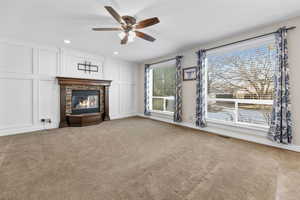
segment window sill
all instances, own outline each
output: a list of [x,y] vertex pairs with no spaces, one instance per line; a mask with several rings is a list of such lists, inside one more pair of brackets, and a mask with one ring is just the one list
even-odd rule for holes
[[155,110],[151,110],[150,112],[152,116],[157,117],[159,117],[167,119],[173,119],[173,117],[174,113],[172,112],[161,111]]
[[173,112],[165,111],[154,110],[150,110],[151,113],[155,113],[165,115],[172,116],[175,114]]
[[207,119],[207,123],[208,127],[220,128],[221,129],[226,129],[230,131],[237,132],[254,135],[262,136],[266,136],[268,132],[268,128],[262,127],[251,126],[240,124],[238,124],[228,123],[216,120]]

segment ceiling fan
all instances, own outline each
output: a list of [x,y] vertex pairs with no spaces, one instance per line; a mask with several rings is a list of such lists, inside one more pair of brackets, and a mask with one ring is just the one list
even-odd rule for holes
[[131,16],[120,16],[113,8],[109,6],[105,6],[105,8],[112,16],[118,23],[120,23],[121,27],[111,28],[94,28],[91,30],[96,31],[123,31],[118,35],[121,39],[121,44],[123,45],[127,43],[128,42],[132,42],[133,40],[136,36],[151,42],[155,42],[155,38],[149,35],[142,32],[138,31],[138,29],[142,29],[156,24],[160,22],[158,18],[157,17],[151,18],[137,22],[136,18],[135,18]]

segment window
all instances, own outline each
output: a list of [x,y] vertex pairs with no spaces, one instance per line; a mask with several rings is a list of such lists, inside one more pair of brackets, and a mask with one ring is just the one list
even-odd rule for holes
[[151,66],[150,75],[150,86],[151,84],[150,91],[151,89],[150,96],[150,110],[155,112],[159,112],[167,114],[173,114],[175,105],[175,73],[176,75],[175,61],[170,61],[168,62]]
[[237,125],[241,125],[263,127],[269,127],[273,101],[274,86],[273,82],[276,63],[276,50],[274,37],[259,39],[252,41],[245,42],[240,45],[233,45],[228,48],[223,48],[212,52],[208,52],[206,60],[206,90],[207,107],[206,118],[210,120],[223,122]]

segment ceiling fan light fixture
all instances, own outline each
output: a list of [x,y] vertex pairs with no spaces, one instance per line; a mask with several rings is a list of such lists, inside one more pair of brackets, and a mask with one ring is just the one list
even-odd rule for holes
[[129,31],[129,37],[135,38],[136,37],[136,33],[133,31]]
[[134,37],[130,37],[129,35],[128,40],[129,43],[134,41]]
[[134,31],[130,31],[129,34],[128,38],[128,42],[133,42],[135,37],[136,37],[136,33]]
[[118,35],[121,40],[126,36],[125,31],[124,33],[123,31],[118,34]]

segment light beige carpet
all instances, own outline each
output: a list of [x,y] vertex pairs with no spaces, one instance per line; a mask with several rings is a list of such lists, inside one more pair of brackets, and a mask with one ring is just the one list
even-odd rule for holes
[[99,125],[80,128],[66,128],[5,137],[0,137],[0,200],[7,200],[114,200],[177,200],[181,199],[206,200],[283,200],[300,199],[300,154],[233,139],[223,138],[215,135],[141,118],[130,118],[106,122]]

